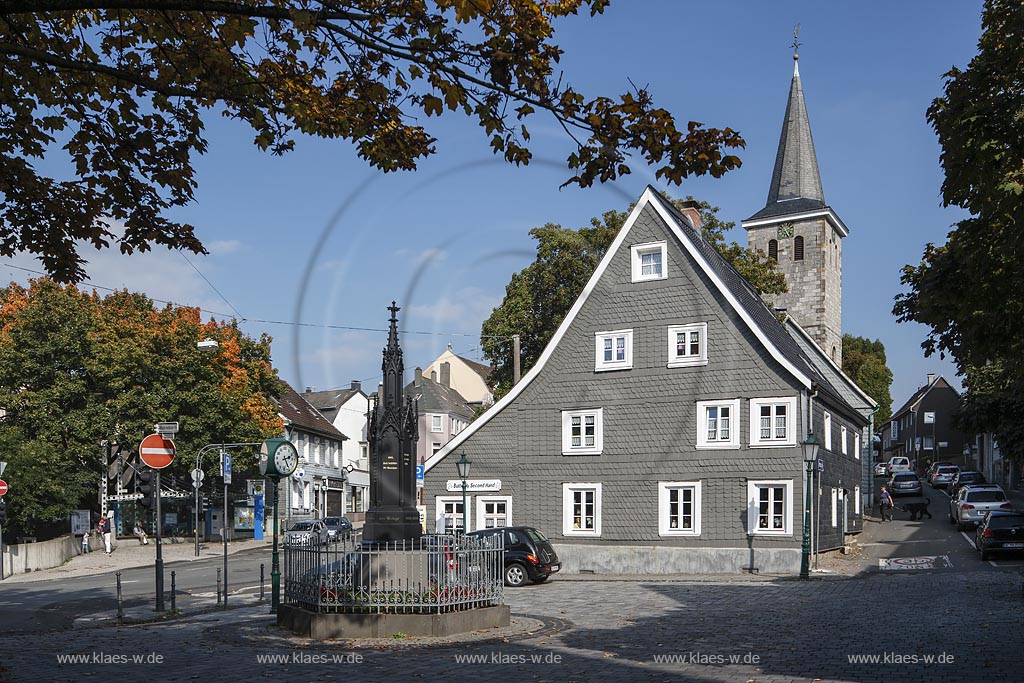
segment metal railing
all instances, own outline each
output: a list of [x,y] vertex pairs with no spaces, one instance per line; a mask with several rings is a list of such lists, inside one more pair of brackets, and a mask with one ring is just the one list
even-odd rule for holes
[[286,545],[284,555],[284,601],[319,612],[435,614],[503,604],[503,537],[491,538],[455,535],[425,535],[417,541],[363,545],[360,532],[339,535],[323,545]]

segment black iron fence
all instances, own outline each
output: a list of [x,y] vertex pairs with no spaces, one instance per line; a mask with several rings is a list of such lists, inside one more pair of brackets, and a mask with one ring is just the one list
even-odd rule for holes
[[363,545],[360,532],[337,535],[326,543],[314,545],[286,545],[284,551],[284,601],[319,612],[376,613],[445,613],[502,604],[503,596],[503,555],[502,536],[487,538],[457,535],[426,535],[416,541]]

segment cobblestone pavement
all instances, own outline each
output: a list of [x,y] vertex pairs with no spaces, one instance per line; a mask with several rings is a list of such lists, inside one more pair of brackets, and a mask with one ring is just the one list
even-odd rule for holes
[[[463,639],[309,642],[277,631],[264,605],[194,616],[182,621],[126,627],[91,627],[47,634],[5,637],[0,677],[5,683],[89,680],[93,677],[117,681],[378,681],[732,681],[766,683],[789,681],[1021,681],[1019,657],[1024,648],[1024,602],[1016,572],[878,573],[855,579],[746,581],[559,581],[507,592],[515,621],[510,629]],[[851,657],[877,657],[877,663],[854,663]],[[69,654],[87,661],[60,663]]]

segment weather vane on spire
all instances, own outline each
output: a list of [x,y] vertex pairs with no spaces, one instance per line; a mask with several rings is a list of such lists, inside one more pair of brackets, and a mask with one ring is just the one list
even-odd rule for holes
[[794,28],[793,34],[794,38],[793,42],[791,46],[794,50],[794,60],[798,60],[800,55],[798,55],[800,44],[798,40],[798,36],[801,24],[797,23]]

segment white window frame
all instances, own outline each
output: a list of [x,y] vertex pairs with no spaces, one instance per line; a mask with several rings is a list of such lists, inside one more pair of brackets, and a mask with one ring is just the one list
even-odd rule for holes
[[[441,534],[446,533],[444,523],[445,513],[444,509],[446,504],[453,504],[461,507],[463,500],[462,494],[455,496],[435,496],[435,532]],[[467,511],[466,526],[471,529],[473,528],[473,517],[472,513],[474,496],[466,496],[466,503]],[[461,521],[462,515],[455,513],[456,522],[452,528],[454,532],[461,527]]]
[[[603,408],[566,411],[562,411],[562,455],[598,455],[602,453],[603,447]],[[582,428],[585,424],[586,416],[594,416],[594,446],[585,446],[585,432]],[[573,447],[572,442],[572,420],[575,416],[581,419],[581,446]]]
[[[631,369],[633,362],[633,330],[628,328],[623,330],[595,332],[595,372]],[[617,346],[616,341],[620,338],[624,339],[624,357],[621,361],[614,359],[615,351]],[[612,344],[613,359],[609,361],[604,361],[604,342],[610,338]]]
[[[602,483],[563,483],[563,536],[601,537],[601,529]],[[594,529],[576,529],[573,524],[574,514],[574,493],[594,491]]]
[[[512,496],[477,496],[476,501],[476,529],[487,529],[485,525],[487,518],[485,512],[485,508],[488,503],[505,503],[505,527],[513,526],[511,510],[512,510]],[[498,527],[489,527],[492,528],[500,528]]]
[[842,455],[848,455],[847,442],[847,437],[848,431],[846,425],[841,425],[840,432],[840,439],[841,451]]
[[[748,500],[747,531],[748,535],[781,536],[793,536],[793,480],[756,480],[748,481],[748,487],[747,496]],[[780,530],[772,529],[758,529],[760,490],[766,487],[784,487],[784,503],[783,520],[784,528]]]
[[[729,400],[697,401],[697,449],[738,449],[740,445],[740,399],[733,399]],[[726,407],[730,409],[730,438],[726,441],[722,440],[708,441],[708,408],[720,408]]]
[[859,431],[854,433],[854,450],[856,459],[861,459],[861,435]]
[[[779,397],[775,398],[755,398],[749,400],[750,448],[763,448],[796,445],[796,397]],[[767,405],[786,405],[786,437],[782,439],[772,438],[762,440],[760,430],[760,408]],[[771,425],[771,433],[774,434],[775,426],[775,415],[773,410]]]
[[433,433],[443,433],[443,415],[439,414],[431,414],[430,417],[431,423],[431,427],[430,431]]
[[[631,279],[633,283],[646,281],[667,279],[667,243],[663,241],[633,245],[631,247],[631,260],[632,266]],[[661,257],[661,273],[657,275],[643,274],[642,269],[642,256],[659,250]]]
[[861,491],[860,486],[854,486],[854,496],[855,500],[854,511],[856,515],[861,515]]
[[[673,368],[708,365],[707,349],[708,345],[707,330],[708,326],[706,322],[690,324],[669,326],[667,335],[668,353],[667,367]],[[677,346],[676,339],[677,334],[687,334],[687,352],[690,348],[689,335],[693,332],[700,332],[700,345],[699,354],[695,355],[688,354],[680,356],[676,353]]]
[[838,513],[838,494],[839,490],[834,487],[831,490],[831,525],[833,528],[837,527]]
[[825,450],[831,451],[832,447],[832,423],[831,414],[827,412],[824,412],[823,416],[824,428],[823,426],[824,434],[824,446]]
[[[688,482],[658,482],[659,492],[659,535],[665,537],[688,536],[696,537],[701,535],[701,511],[702,501],[700,481],[690,481]],[[675,489],[688,489],[692,491],[692,529],[670,528],[670,491]]]

